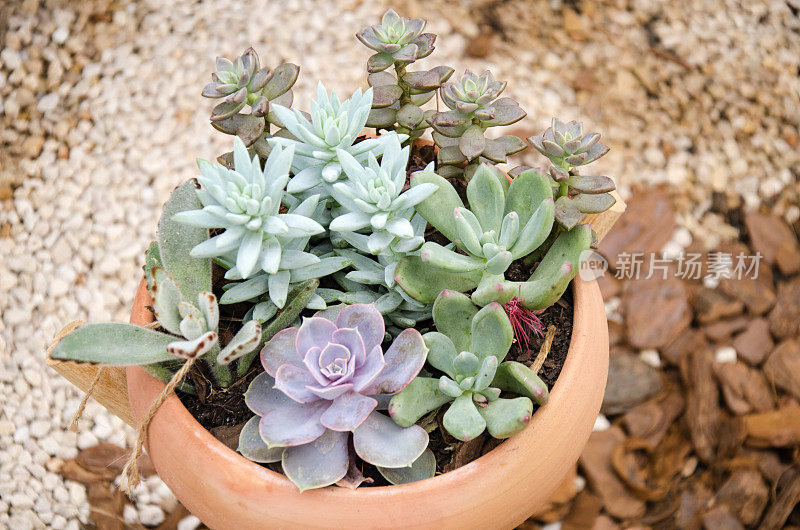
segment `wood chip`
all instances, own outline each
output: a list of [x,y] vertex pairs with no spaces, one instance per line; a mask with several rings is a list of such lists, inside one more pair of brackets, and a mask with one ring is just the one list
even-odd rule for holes
[[686,413],[686,418],[692,441],[698,456],[701,460],[708,463],[714,460],[716,448],[719,442],[720,415],[719,398],[719,392],[713,374],[713,366],[714,362],[712,353],[707,350],[698,350],[684,357],[681,367],[681,372],[687,392]]
[[743,422],[748,444],[754,447],[788,447],[800,443],[800,405],[792,404],[773,411],[762,413],[751,414],[743,417]]

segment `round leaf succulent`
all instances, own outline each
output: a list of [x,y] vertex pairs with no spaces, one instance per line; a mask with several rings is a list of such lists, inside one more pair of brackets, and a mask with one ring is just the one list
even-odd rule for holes
[[[383,136],[354,143],[361,134],[372,105],[372,88],[362,93],[360,88],[348,99],[341,102],[335,92],[328,95],[321,81],[317,87],[317,101],[312,101],[310,117],[275,104],[273,109],[283,125],[295,138],[274,137],[269,139],[271,145],[293,146],[295,154],[292,169],[294,175],[287,187],[288,193],[300,193],[313,188],[313,192],[326,196],[330,193],[329,185],[340,180],[343,168],[338,156],[341,151],[347,152],[359,163],[365,163],[370,153],[380,157],[389,137]],[[399,140],[404,141],[407,137],[403,135]]]
[[389,8],[382,17],[381,24],[369,26],[358,32],[356,36],[363,44],[377,52],[368,60],[368,68],[371,73],[384,70],[396,62],[409,64],[418,59],[427,57],[434,49],[435,34],[422,34],[426,21],[421,18],[414,18],[400,17],[393,9]]
[[[234,157],[235,169],[228,169],[220,165],[201,160],[198,163],[201,174],[198,179],[203,188],[196,191],[203,206],[201,210],[184,211],[175,215],[175,221],[198,227],[225,229],[221,233],[194,247],[190,254],[195,257],[222,257],[235,253],[235,265],[228,273],[228,277],[247,278],[258,270],[274,275],[301,263],[305,265],[319,261],[315,256],[300,251],[284,256],[283,248],[296,238],[306,238],[325,229],[308,215],[280,212],[293,155],[293,147],[283,148],[279,146],[272,150],[263,169],[257,156],[250,158],[242,140],[234,138]],[[306,200],[312,204],[311,211],[316,205],[316,196]],[[301,210],[309,210],[307,202]]]
[[[348,441],[352,432],[352,443],[356,454],[365,461],[384,468],[410,467],[426,448],[429,435],[419,426],[400,427],[378,411],[378,395],[399,392],[417,375],[424,363],[427,349],[420,333],[410,328],[400,334],[384,353],[381,345],[385,332],[383,316],[371,305],[357,304],[340,308],[331,308],[313,317],[304,319],[300,327],[290,327],[279,332],[267,343],[260,355],[266,372],[253,381],[245,396],[248,407],[259,416],[258,431],[262,448],[279,449],[284,474],[302,490],[330,485],[344,478],[349,465]],[[251,438],[245,443],[256,454],[252,444],[260,442]]]
[[[493,303],[479,310],[466,295],[444,289],[433,305],[433,316],[437,331],[426,333],[423,338],[429,350],[427,363],[444,374],[440,378],[418,377],[407,387],[392,398],[389,405],[390,416],[401,426],[412,425],[423,416],[444,405],[451,403],[443,417],[443,426],[454,437],[463,441],[472,440],[486,430],[495,438],[507,438],[523,429],[530,419],[532,412],[531,396],[536,396],[537,402],[544,402],[547,398],[547,389],[535,374],[523,366],[528,371],[508,370],[508,363],[501,363],[512,345],[513,333],[511,324],[502,306]],[[500,398],[501,390],[509,390],[521,395],[516,398]]]

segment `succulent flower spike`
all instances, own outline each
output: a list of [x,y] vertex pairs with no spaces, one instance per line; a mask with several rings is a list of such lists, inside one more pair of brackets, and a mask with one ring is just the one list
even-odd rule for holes
[[564,123],[554,118],[551,125],[542,136],[531,136],[527,141],[541,153],[550,159],[554,166],[549,170],[556,187],[555,217],[560,226],[568,230],[580,223],[586,215],[600,213],[611,207],[617,200],[609,193],[615,189],[614,181],[604,176],[582,176],[578,173],[577,166],[581,166],[597,160],[608,152],[609,148],[599,142],[600,135],[596,133],[583,134],[583,124],[575,121]]
[[[217,71],[212,74],[212,82],[204,87],[202,95],[209,98],[224,98],[224,101],[214,108],[211,115],[212,125],[217,129],[227,134],[238,135],[248,147],[261,138],[270,136],[269,124],[280,125],[270,110],[270,102],[290,107],[292,100],[291,88],[297,79],[299,67],[290,63],[283,63],[273,70],[267,67],[261,68],[257,54],[253,48],[248,48],[241,56],[232,61],[223,57],[217,58],[216,65]],[[245,106],[250,106],[250,114],[241,113]],[[267,156],[263,149],[256,149],[263,156]]]
[[[443,416],[443,426],[452,435],[461,441],[470,441],[487,429],[489,434],[497,438],[507,438],[522,430],[531,418],[533,404],[527,396],[511,399],[499,398],[501,390],[494,383],[497,372],[510,348],[513,340],[512,326],[501,305],[493,303],[479,310],[467,296],[453,291],[445,290],[440,293],[433,307],[433,316],[437,331],[425,334],[424,339],[429,351],[427,361],[431,366],[444,373],[440,378],[418,377],[407,387],[391,398],[388,414],[402,427],[412,425],[426,414],[448,403],[452,403]],[[514,378],[509,378],[514,383],[519,382]]]
[[410,147],[401,148],[400,142],[395,133],[390,133],[385,143],[385,149],[379,165],[373,153],[368,154],[367,163],[364,167],[346,151],[340,150],[336,154],[347,176],[347,181],[332,184],[332,195],[341,207],[334,209],[336,216],[329,225],[330,231],[344,233],[368,233],[366,246],[369,253],[375,254],[399,252],[404,254],[418,249],[423,244],[423,238],[416,235],[411,220],[416,205],[430,196],[437,188],[436,184],[426,183],[403,192]]
[[[338,154],[344,151],[362,165],[366,162],[370,153],[377,157],[382,154],[389,137],[383,136],[354,143],[361,134],[371,109],[373,93],[371,88],[364,92],[359,89],[348,99],[341,102],[334,91],[329,96],[321,81],[317,87],[317,100],[311,103],[310,117],[276,104],[272,108],[282,124],[295,138],[274,137],[269,139],[270,145],[294,146],[295,155],[292,168],[294,175],[287,187],[288,193],[298,193],[310,190],[323,196],[330,195],[330,185],[340,180],[342,176],[342,165]],[[407,137],[401,134],[400,141],[404,141]]]
[[440,91],[443,102],[452,110],[435,113],[427,120],[434,129],[433,139],[440,149],[437,156],[441,175],[448,177],[461,175],[462,169],[458,166],[468,163],[465,177],[469,180],[477,167],[476,163],[501,163],[507,161],[507,157],[525,149],[526,145],[521,139],[513,135],[507,135],[494,139],[485,138],[484,134],[489,127],[508,125],[520,120],[526,115],[517,102],[509,98],[499,98],[507,83],[495,81],[489,70],[479,76],[467,70],[459,82],[450,82],[443,85]]
[[[248,407],[259,416],[258,435],[268,449],[283,448],[280,456],[284,474],[302,490],[334,484],[345,476],[349,463],[348,442],[351,434],[355,453],[366,462],[385,468],[409,467],[423,454],[428,442],[427,432],[419,426],[400,427],[375,409],[378,405],[375,395],[397,393],[412,381],[424,364],[427,348],[419,332],[410,328],[400,334],[384,354],[381,344],[385,333],[383,316],[371,305],[358,304],[342,308],[338,313],[332,308],[317,316],[304,319],[301,326],[283,329],[268,341],[261,353],[261,360],[266,372],[255,379],[244,396]],[[240,447],[248,448],[242,454],[259,454],[263,457],[276,458],[275,454],[259,450],[251,428],[240,437]]]
[[[195,257],[222,257],[235,252],[235,276],[248,279],[258,269],[275,276],[283,270],[286,277],[292,268],[318,262],[316,256],[300,251],[284,256],[283,248],[294,239],[307,237],[324,231],[323,227],[307,214],[295,213],[299,206],[288,213],[280,213],[293,155],[293,148],[276,148],[270,154],[262,171],[258,156],[251,159],[242,141],[235,137],[234,142],[235,170],[201,160],[198,163],[201,173],[198,179],[204,189],[197,190],[198,197],[203,205],[203,209],[180,212],[173,217],[178,222],[197,227],[225,229],[222,233],[195,246],[190,253]],[[312,197],[303,209],[313,211],[316,206],[316,197]]]
[[431,54],[434,49],[435,34],[422,34],[426,21],[421,18],[413,18],[401,17],[390,7],[383,16],[380,25],[369,26],[359,31],[356,36],[363,44],[377,52],[368,60],[368,68],[370,73],[384,70],[397,62],[408,64]]

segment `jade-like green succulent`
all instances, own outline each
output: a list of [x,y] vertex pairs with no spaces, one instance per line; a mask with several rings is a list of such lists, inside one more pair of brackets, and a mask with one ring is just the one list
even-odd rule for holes
[[[382,25],[364,28],[356,35],[362,42],[379,52],[369,58],[367,66],[369,74],[368,81],[374,92],[372,107],[366,125],[378,129],[392,129],[401,134],[407,134],[413,139],[421,136],[429,126],[426,114],[421,108],[451,76],[454,70],[446,66],[438,66],[424,71],[407,71],[407,66],[416,59],[424,57],[431,54],[436,36],[432,34],[419,34],[426,22],[422,19],[401,18],[390,8],[384,15]],[[394,65],[394,73],[385,70]]]
[[384,324],[382,315],[371,305],[358,304],[329,310],[304,320],[300,326],[283,329],[267,343],[260,355],[265,372],[254,379],[245,396],[246,405],[257,415],[240,435],[239,451],[245,456],[260,462],[281,461],[283,472],[301,490],[323,487],[342,480],[351,466],[350,446],[362,460],[383,468],[410,468],[423,453],[428,443],[428,432],[416,425],[400,427],[378,411],[380,395],[399,392],[418,374],[424,363],[427,349],[419,332],[413,329],[406,330],[383,352]]
[[421,33],[426,23],[425,19],[401,17],[390,7],[382,17],[381,24],[367,27],[358,32],[356,36],[363,44],[377,52],[368,61],[368,68],[371,73],[384,70],[398,62],[406,64],[412,63],[416,60],[427,57],[434,49],[435,34]]
[[569,230],[582,221],[586,215],[600,213],[611,207],[617,200],[610,194],[615,188],[613,180],[605,176],[581,176],[577,168],[599,159],[608,152],[609,148],[599,142],[600,135],[596,133],[583,134],[583,123],[573,121],[565,123],[554,118],[551,125],[542,136],[531,136],[527,141],[541,153],[550,159],[553,165],[550,170],[556,191],[555,218],[562,227]]
[[[300,68],[290,63],[283,63],[273,70],[267,67],[260,68],[260,62],[255,50],[251,47],[235,60],[219,57],[216,62],[217,71],[212,74],[212,82],[204,87],[202,95],[209,98],[225,98],[212,111],[211,119],[213,127],[224,133],[239,136],[248,147],[253,146],[254,151],[265,158],[268,153],[268,147],[265,141],[271,134],[270,125],[282,126],[270,108],[270,104],[279,104],[287,107],[291,106],[293,97],[291,89],[297,78]],[[231,162],[230,153],[219,157],[225,162]],[[250,113],[242,112],[246,106],[250,106]]]
[[[452,402],[443,417],[443,426],[455,438],[467,442],[487,430],[494,438],[507,438],[521,431],[530,419],[533,407],[531,399],[543,405],[548,399],[547,388],[537,375],[520,363],[503,361],[511,346],[513,339],[512,326],[502,306],[493,302],[482,309],[475,306],[466,295],[447,290],[440,292],[433,307],[433,316],[437,331],[426,333],[423,337],[429,350],[427,363],[444,374],[438,378],[418,377],[407,387],[391,398],[388,414],[401,426],[410,426],[430,412]],[[507,399],[499,397],[503,390],[514,392],[521,397]]]
[[[330,194],[330,185],[340,180],[342,176],[342,166],[339,156],[339,152],[345,152],[362,164],[368,160],[369,155],[380,156],[391,136],[385,135],[356,142],[364,127],[372,105],[372,88],[362,93],[360,88],[348,99],[341,102],[334,91],[329,96],[321,81],[317,87],[317,101],[312,101],[310,116],[276,105],[274,111],[293,138],[273,137],[268,141],[273,145],[294,146],[295,156],[292,166],[293,176],[286,189],[290,193],[299,193],[309,191],[325,197]],[[403,142],[407,137],[403,135],[399,139]]]
[[465,178],[470,179],[479,162],[492,163],[506,162],[507,157],[525,149],[526,145],[521,139],[513,135],[507,135],[494,139],[484,137],[486,130],[491,127],[507,125],[517,122],[526,115],[515,100],[508,98],[498,98],[507,86],[505,82],[495,81],[489,70],[479,76],[467,70],[459,82],[450,82],[443,85],[440,91],[443,101],[451,110],[433,114],[428,121],[435,131],[432,138],[440,149],[437,158],[440,168],[440,174],[447,177],[457,176],[462,173],[461,165],[468,164]]
[[560,234],[542,262],[552,265],[538,267],[527,282],[510,282],[503,275],[513,261],[524,258],[538,249],[552,234],[554,207],[550,177],[533,170],[523,172],[510,183],[493,166],[481,165],[467,186],[468,210],[454,188],[441,176],[428,172],[418,172],[412,179],[412,187],[429,182],[438,184],[438,190],[417,206],[417,211],[452,244],[451,249],[429,240],[421,247],[418,260],[412,257],[402,259],[395,272],[395,281],[413,298],[425,304],[433,301],[442,288],[464,292],[477,288],[472,299],[481,306],[493,302],[506,303],[517,295],[529,309],[542,309],[557,301],[577,271],[581,252],[590,247],[592,230],[585,226]]

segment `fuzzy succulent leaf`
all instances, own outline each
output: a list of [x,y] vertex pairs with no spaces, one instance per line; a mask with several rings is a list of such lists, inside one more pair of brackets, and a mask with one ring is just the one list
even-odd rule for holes
[[177,335],[182,335],[181,324],[183,317],[179,310],[179,306],[184,299],[179,287],[163,269],[159,267],[152,268],[153,284],[151,291],[153,295],[153,309],[156,320],[168,331]]
[[178,286],[187,300],[195,300],[200,292],[211,292],[211,260],[191,256],[191,249],[208,239],[208,227],[183,225],[174,219],[181,212],[193,211],[202,207],[197,195],[197,188],[194,181],[188,181],[175,189],[163,207],[158,226],[158,235],[160,258],[163,267]]
[[426,449],[413,463],[410,467],[392,468],[378,467],[377,469],[386,480],[395,485],[406,484],[423,480],[433,477],[436,471],[436,461],[435,456],[430,449]]
[[163,267],[160,256],[160,250],[157,241],[152,241],[148,247],[145,254],[145,262],[143,266],[144,275],[148,290],[151,291],[153,283],[152,269],[155,267]]
[[526,366],[516,361],[505,361],[499,365],[492,381],[491,386],[523,396],[526,396],[534,401],[539,405],[545,405],[549,398],[549,392],[545,383],[540,379],[536,373]]
[[175,341],[175,337],[130,324],[116,323],[98,323],[83,326],[64,337],[56,346],[51,354],[52,358],[58,360],[95,363],[114,366],[130,366],[151,364],[176,359],[167,350],[168,345]]
[[519,397],[512,399],[506,399],[502,398],[489,402],[484,406],[477,408],[478,412],[485,421],[487,430],[492,437],[500,439],[508,438],[522,431],[529,422],[532,414],[532,401],[526,397]]

